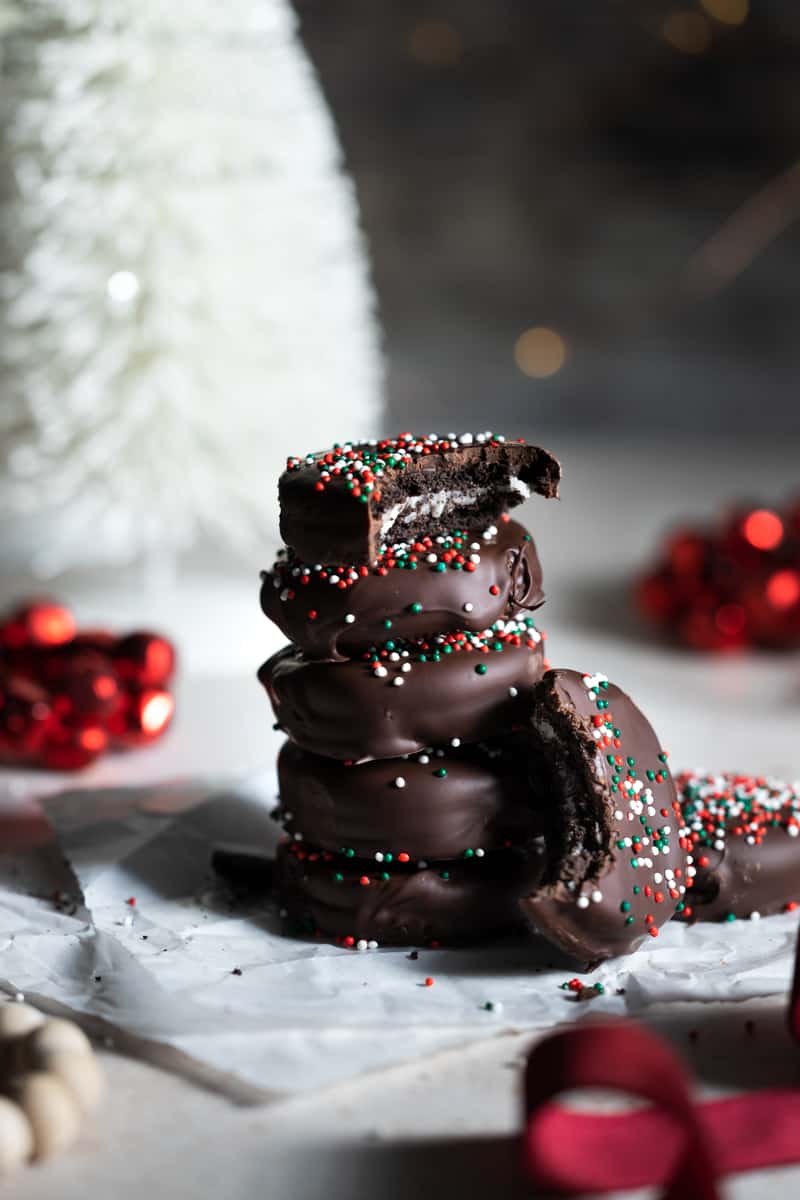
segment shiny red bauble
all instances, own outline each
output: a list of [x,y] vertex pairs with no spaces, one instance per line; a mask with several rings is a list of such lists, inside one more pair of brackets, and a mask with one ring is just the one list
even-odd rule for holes
[[9,765],[35,765],[54,770],[77,770],[90,764],[108,750],[143,745],[157,740],[171,723],[175,703],[169,685],[175,669],[175,648],[158,633],[139,631],[118,637],[103,629],[78,630],[70,610],[52,600],[38,600],[20,606],[0,622],[0,762]]

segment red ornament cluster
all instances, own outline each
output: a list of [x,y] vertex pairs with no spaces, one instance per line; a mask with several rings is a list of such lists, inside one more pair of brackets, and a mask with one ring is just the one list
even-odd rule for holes
[[104,630],[78,631],[73,615],[64,606],[46,600],[24,604],[0,622],[0,763],[7,765],[33,765],[55,770],[74,770],[87,766],[107,750],[132,747],[154,741],[167,729],[173,715],[174,700],[168,685],[175,669],[175,653],[170,641],[150,632],[135,632],[118,638]]
[[639,610],[679,641],[696,650],[726,651],[755,646],[778,649],[800,647],[800,501],[781,510],[740,507],[724,516],[715,530],[685,529],[670,536],[663,545],[657,565],[637,581],[635,594]]

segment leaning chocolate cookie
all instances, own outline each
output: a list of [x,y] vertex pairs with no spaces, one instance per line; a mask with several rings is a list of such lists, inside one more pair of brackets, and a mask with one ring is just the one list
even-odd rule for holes
[[695,875],[692,890],[678,910],[684,920],[730,920],[759,917],[796,909],[800,896],[800,796],[797,786],[772,778],[743,776],[732,773],[713,775],[698,772],[683,774],[677,779],[679,798],[694,860]]
[[533,539],[524,528],[504,515],[497,523],[477,531],[459,530],[383,548],[376,563],[368,567],[308,564],[285,552],[262,578],[261,605],[264,612],[308,658],[345,659],[388,636],[410,639],[459,630],[482,631],[498,620],[540,607],[544,600],[541,569]]
[[418,437],[406,432],[398,437],[367,443],[346,442],[302,457],[290,457],[279,480],[280,526],[283,541],[305,562],[369,564],[377,560],[382,547],[463,528],[485,528],[497,521],[501,514],[535,493],[548,498],[557,496],[561,465],[548,451],[520,442],[507,442],[501,436],[489,433]]
[[513,737],[475,745],[425,751],[404,759],[381,759],[351,767],[304,751],[290,741],[285,742],[278,759],[280,805],[274,814],[294,840],[311,843],[323,849],[380,863],[482,857],[488,852],[531,840],[539,831],[542,821],[520,781],[524,774],[524,753]]
[[276,892],[284,913],[299,934],[322,934],[347,946],[365,949],[369,945],[423,945],[435,942],[458,944],[480,941],[520,927],[519,894],[535,885],[541,866],[535,855],[526,858],[508,850],[468,861],[438,863],[436,868],[420,869],[410,864],[377,865],[370,861],[360,861],[293,844],[279,845],[276,857]]
[[389,640],[355,660],[337,663],[308,660],[294,646],[287,646],[262,665],[257,676],[267,690],[279,725],[303,750],[345,762],[397,757],[460,738],[465,744],[508,733],[525,720],[532,689],[544,670],[542,637],[530,617],[518,621],[500,622],[498,628],[477,634],[462,631],[411,642]]
[[541,887],[520,902],[528,923],[565,952],[587,965],[634,950],[646,937],[654,938],[684,900],[691,860],[673,780],[654,730],[629,697],[603,676],[560,670],[549,671],[534,690],[529,720],[530,774],[536,796],[550,797],[544,809],[547,865]]

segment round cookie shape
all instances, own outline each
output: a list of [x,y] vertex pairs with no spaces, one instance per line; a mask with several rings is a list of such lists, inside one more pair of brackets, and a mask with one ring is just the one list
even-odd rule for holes
[[602,676],[557,669],[547,673],[534,691],[529,724],[530,772],[538,795],[547,795],[545,839],[547,864],[542,887],[520,901],[528,923],[568,954],[589,966],[633,950],[646,939],[655,937],[683,901],[690,879],[691,857],[667,757],[647,719],[626,694]]
[[346,659],[388,636],[411,639],[457,630],[482,631],[501,619],[540,607],[544,600],[541,568],[532,535],[505,514],[496,524],[475,532],[461,530],[385,548],[371,567],[307,564],[286,553],[262,576],[261,607],[268,618],[309,658]]
[[679,776],[677,782],[680,803],[694,861],[694,885],[678,915],[687,920],[718,920],[753,919],[796,908],[800,900],[800,789],[779,779],[725,773],[714,775],[692,771]]
[[534,886],[542,865],[535,857],[526,858],[511,852],[499,852],[480,860],[438,863],[436,868],[377,868],[375,864],[282,843],[276,853],[276,888],[287,917],[306,934],[323,934],[346,945],[365,949],[368,943],[383,945],[423,945],[433,942],[460,944],[481,941],[520,927],[519,894]]
[[409,433],[368,443],[345,442],[301,457],[290,457],[279,480],[280,528],[283,541],[305,562],[370,564],[378,558],[381,547],[427,535],[435,536],[456,528],[484,528],[535,492],[548,498],[558,496],[560,464],[547,450],[490,433],[415,436]]
[[287,646],[262,665],[257,676],[268,692],[278,724],[300,747],[318,755],[348,762],[408,755],[456,737],[467,743],[509,733],[525,720],[532,689],[544,670],[543,639],[530,617],[519,621],[502,622],[503,628],[475,634],[462,631],[415,642],[388,641],[356,660],[338,663],[308,660],[294,646]]
[[513,738],[487,744],[426,751],[406,759],[380,759],[352,767],[305,752],[288,740],[277,758],[281,807],[273,814],[293,838],[326,850],[379,863],[482,857],[488,852],[529,841],[540,831],[541,821],[536,807],[530,803],[524,781],[524,757]]

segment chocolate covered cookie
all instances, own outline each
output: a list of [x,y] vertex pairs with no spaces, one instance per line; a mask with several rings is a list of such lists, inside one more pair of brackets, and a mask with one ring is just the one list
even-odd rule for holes
[[692,862],[668,760],[650,724],[628,696],[602,676],[559,670],[549,671],[533,691],[529,720],[530,770],[535,795],[548,798],[544,809],[546,864],[541,886],[520,901],[526,920],[554,944],[583,963],[593,965],[609,957],[630,952],[648,937],[654,938],[684,900]]
[[274,815],[293,838],[326,850],[381,863],[483,857],[487,852],[530,841],[541,829],[541,817],[525,786],[525,757],[522,749],[513,738],[494,743],[429,750],[405,759],[382,759],[350,767],[309,753],[287,740],[278,758],[280,804]]
[[489,527],[505,512],[535,492],[547,498],[557,496],[561,465],[548,451],[520,442],[510,442],[492,433],[418,437],[406,432],[395,438],[360,444],[347,442],[301,457],[291,457],[279,480],[280,526],[283,541],[305,562],[368,564],[375,562],[383,547],[446,533],[455,529]]
[[682,919],[717,920],[753,919],[796,908],[800,899],[800,796],[797,787],[776,779],[732,774],[685,773],[677,779],[679,798],[696,871],[691,892],[679,908]]
[[480,632],[498,621],[538,607],[544,602],[541,568],[531,534],[505,514],[497,523],[477,531],[459,530],[384,547],[372,566],[309,564],[284,551],[271,570],[262,574],[261,605],[264,612],[308,658],[346,659],[388,636],[411,639],[460,630]]
[[534,886],[541,867],[535,855],[524,857],[511,852],[499,852],[481,859],[437,864],[437,868],[419,869],[410,864],[377,865],[371,861],[359,861],[285,843],[278,848],[276,863],[276,887],[285,913],[299,933],[327,935],[346,945],[365,948],[369,942],[385,945],[424,945],[433,941],[452,944],[480,941],[520,927],[519,894]]
[[462,631],[411,642],[390,639],[356,660],[335,663],[308,660],[294,646],[287,646],[263,664],[257,675],[267,691],[279,724],[303,750],[345,762],[397,757],[460,738],[464,744],[508,733],[526,719],[532,689],[544,670],[542,637],[530,617],[518,621],[500,622],[497,628],[477,634]]

